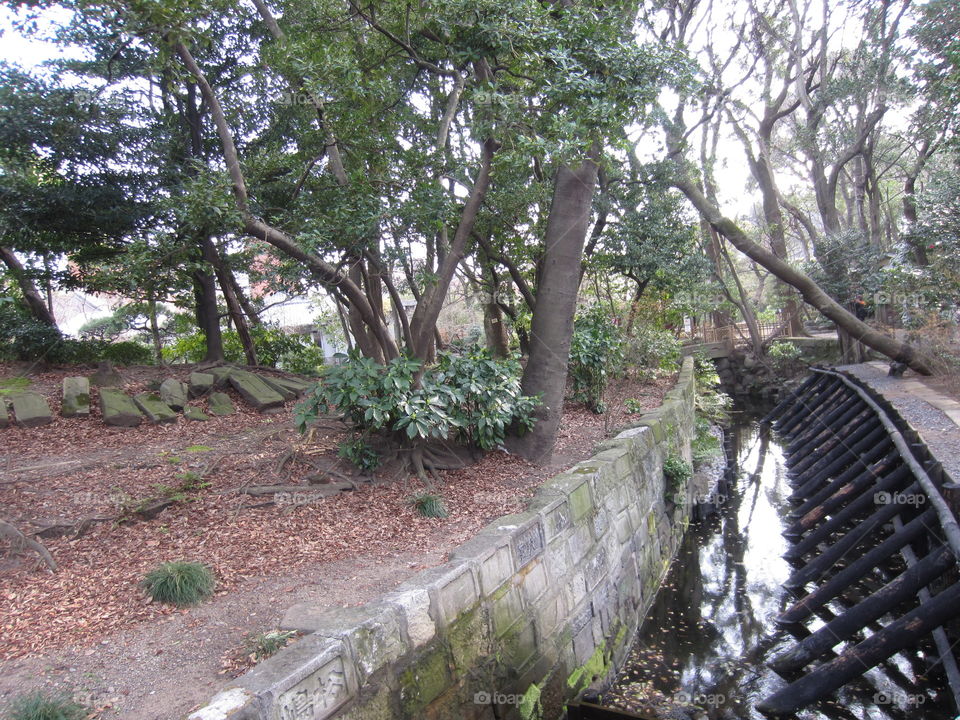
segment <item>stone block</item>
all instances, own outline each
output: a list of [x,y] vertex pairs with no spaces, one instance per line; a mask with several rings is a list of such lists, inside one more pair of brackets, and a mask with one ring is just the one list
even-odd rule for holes
[[174,378],[167,378],[160,385],[159,393],[161,401],[173,410],[178,412],[183,411],[187,404],[188,400],[188,386],[184,383]]
[[584,481],[570,491],[569,500],[571,511],[572,522],[576,523],[589,514],[594,508],[593,500],[591,494],[590,484]]
[[361,683],[382,666],[395,661],[407,652],[408,646],[404,636],[401,610],[390,603],[374,603],[354,608],[332,608],[320,609],[308,603],[293,605],[285,614],[281,626],[288,629],[342,640],[350,650]]
[[579,563],[591,548],[593,544],[593,540],[591,528],[581,526],[576,528],[568,538],[567,543],[570,560],[575,565]]
[[212,415],[223,416],[231,415],[236,412],[232,401],[227,393],[218,392],[214,392],[209,396],[208,403],[208,410]]
[[436,584],[437,604],[441,617],[446,624],[453,622],[459,614],[473,606],[479,600],[474,574],[469,565],[463,563]]
[[134,396],[134,402],[152,424],[159,424],[175,422],[177,418],[177,414],[168,406],[163,402],[157,394],[151,393],[142,393]]
[[189,380],[189,395],[194,398],[199,397],[211,391],[215,382],[215,376],[211,373],[194,371],[190,373]]
[[484,595],[489,595],[510,578],[513,573],[513,567],[512,556],[509,545],[504,544],[497,547],[495,551],[479,564],[479,575],[481,590]]
[[183,414],[185,418],[192,421],[197,421],[204,422],[209,420],[209,416],[197,407],[188,406],[184,408]]
[[584,574],[587,585],[587,590],[592,591],[605,576],[607,572],[607,556],[606,549],[600,545],[587,559],[584,566]]
[[571,509],[568,501],[564,500],[555,507],[545,514],[544,526],[546,537],[548,542],[571,526],[572,522]]
[[259,720],[255,696],[249,690],[234,687],[221,691],[216,695],[205,705],[188,716],[187,720]]
[[101,388],[99,394],[101,413],[105,425],[124,427],[134,427],[141,424],[143,417],[141,411],[131,398],[118,389],[110,388]]
[[517,568],[520,569],[538,557],[544,552],[545,544],[542,525],[538,518],[526,527],[515,532],[513,538],[513,545]]
[[516,626],[501,639],[500,644],[504,666],[511,668],[520,668],[532,658],[537,652],[536,634],[533,622],[527,621]]
[[492,609],[491,613],[494,633],[497,637],[501,637],[523,616],[523,601],[519,590],[516,586],[511,584],[503,589],[492,602]]
[[64,377],[62,387],[62,396],[61,415],[66,418],[81,417],[88,417],[90,412],[90,383],[88,378],[80,376]]
[[297,397],[299,393],[295,391],[288,386],[279,382],[274,378],[268,375],[257,375],[267,386],[278,394],[282,396],[285,401],[291,400]]
[[567,595],[558,589],[557,591],[546,594],[531,607],[534,621],[540,637],[551,636],[565,619],[567,611]]
[[347,653],[347,649],[341,641],[314,635],[309,635],[256,666],[238,680],[237,685],[255,694],[260,705],[261,717],[271,720],[303,719],[323,720],[332,716],[357,692],[357,678]]
[[524,596],[528,603],[533,603],[546,591],[549,581],[546,571],[546,567],[542,557],[536,561],[530,564],[524,571],[521,577],[521,584]]
[[413,586],[405,590],[394,591],[383,596],[383,601],[391,604],[399,610],[403,618],[406,632],[411,646],[415,649],[427,644],[436,636],[436,624],[430,613],[431,602],[428,591],[424,588]]
[[30,391],[21,391],[8,396],[12,407],[16,424],[21,427],[30,428],[45,425],[53,422],[53,415],[44,397],[38,393]]
[[282,407],[285,401],[283,397],[270,387],[258,376],[246,371],[235,370],[229,374],[229,382],[235,388],[248,404],[260,412],[274,408]]
[[213,377],[213,383],[212,388],[217,389],[223,389],[229,387],[230,383],[230,376],[238,369],[231,366],[217,366],[209,369],[205,372]]

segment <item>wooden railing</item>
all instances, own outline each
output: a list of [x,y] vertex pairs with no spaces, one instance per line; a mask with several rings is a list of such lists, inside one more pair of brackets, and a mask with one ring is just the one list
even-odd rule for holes
[[[714,343],[728,341],[738,344],[750,343],[750,336],[746,323],[738,323],[720,327],[699,327],[691,336],[700,339],[706,343]],[[761,342],[764,342],[779,335],[786,334],[783,322],[763,322],[758,324]]]

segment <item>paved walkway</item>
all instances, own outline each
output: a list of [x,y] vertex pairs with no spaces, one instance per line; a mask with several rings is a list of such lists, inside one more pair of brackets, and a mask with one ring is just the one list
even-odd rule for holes
[[944,472],[955,482],[960,481],[960,403],[934,390],[915,377],[896,378],[888,376],[889,363],[878,361],[854,365],[840,366],[835,369],[848,372],[885,397],[911,427],[916,430],[935,458],[941,462]]

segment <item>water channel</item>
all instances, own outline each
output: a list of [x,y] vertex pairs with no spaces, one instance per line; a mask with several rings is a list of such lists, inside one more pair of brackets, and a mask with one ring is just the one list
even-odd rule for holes
[[[739,412],[725,434],[727,469],[721,488],[717,513],[692,525],[635,643],[630,659],[620,675],[615,695],[648,698],[644,711],[662,717],[757,720],[763,718],[753,705],[787,683],[766,666],[766,662],[787,648],[795,638],[777,626],[775,619],[792,602],[792,595],[781,585],[791,574],[791,566],[781,557],[789,543],[781,534],[791,507],[787,500],[792,490],[787,481],[783,451],[774,435],[759,426],[755,414]],[[843,688],[835,701],[823,702],[796,715],[802,720],[906,720],[953,720],[955,716],[932,645],[894,657]],[[807,625],[811,631],[825,623],[820,617]]]

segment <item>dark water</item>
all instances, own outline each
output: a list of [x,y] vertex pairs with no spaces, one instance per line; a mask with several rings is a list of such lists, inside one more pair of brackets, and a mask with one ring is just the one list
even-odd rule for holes
[[[781,585],[791,573],[791,566],[781,557],[788,543],[781,535],[790,506],[786,499],[791,492],[780,446],[750,416],[740,416],[727,433],[728,468],[718,514],[692,526],[637,640],[632,658],[618,682],[621,688],[632,680],[646,683],[669,700],[691,702],[703,709],[693,717],[757,719],[765,717],[752,708],[755,703],[787,684],[764,663],[790,646],[795,638],[777,627],[774,620],[794,599]],[[840,690],[836,702],[823,702],[795,716],[802,719],[899,720],[906,718],[949,720],[955,718],[943,678],[931,647],[928,657],[922,651],[896,656]],[[813,631],[823,623],[819,620],[807,626]]]

